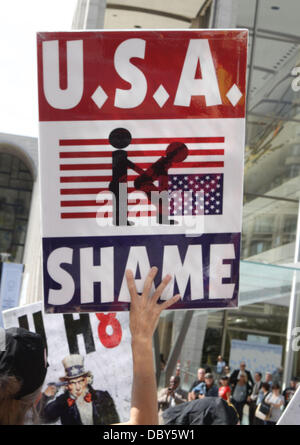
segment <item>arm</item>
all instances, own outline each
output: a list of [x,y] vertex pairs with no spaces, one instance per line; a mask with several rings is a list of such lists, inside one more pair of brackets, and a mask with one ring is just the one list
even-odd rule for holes
[[138,294],[136,288],[133,275],[131,271],[126,271],[128,287],[131,298],[130,319],[130,327],[132,338],[133,374],[132,396],[130,418],[128,424],[137,425],[149,425],[158,424],[157,401],[157,391],[154,367],[152,345],[152,338],[158,322],[161,311],[166,309],[179,300],[180,296],[178,295],[163,303],[156,304],[163,291],[170,281],[172,277],[166,276],[155,291],[152,297],[149,296],[153,281],[157,273],[157,268],[153,267],[150,271],[145,281],[144,289],[142,295]]

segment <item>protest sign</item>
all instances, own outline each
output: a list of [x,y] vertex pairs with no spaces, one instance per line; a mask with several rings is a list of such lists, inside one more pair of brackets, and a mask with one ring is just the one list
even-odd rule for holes
[[[57,391],[56,398],[58,404],[62,397],[69,398],[68,380],[64,378],[68,370],[64,368],[62,361],[69,356],[66,363],[76,361],[75,367],[81,365],[79,361],[83,359],[83,373],[89,373],[89,382],[97,397],[97,392],[108,393],[116,410],[112,413],[112,407],[103,412],[103,403],[98,414],[100,418],[105,418],[110,423],[129,420],[131,397],[132,375],[131,340],[128,313],[88,314],[59,314],[53,315],[43,314],[41,302],[3,311],[4,328],[21,327],[40,334],[44,339],[47,346],[49,367],[42,391],[45,392],[49,384],[56,386]],[[91,415],[87,414],[86,422],[93,423]],[[97,403],[96,399],[92,404],[95,412]],[[73,409],[70,413],[78,416],[77,410]],[[73,418],[68,421],[72,424],[77,420]],[[51,420],[61,422],[60,418],[54,420],[51,416]],[[73,378],[77,377],[75,372]],[[55,401],[50,399],[49,403]]]
[[124,272],[129,268],[133,270],[139,292],[150,267],[156,265],[159,270],[155,285],[169,272],[173,279],[161,298],[166,300],[179,291],[182,298],[173,308],[180,309],[237,307],[238,296],[245,119],[245,81],[247,58],[247,30],[192,30],[178,31],[156,30],[152,31],[110,31],[46,33],[38,33],[38,58],[41,180],[44,286],[45,310],[50,313],[61,312],[128,310],[129,299]]

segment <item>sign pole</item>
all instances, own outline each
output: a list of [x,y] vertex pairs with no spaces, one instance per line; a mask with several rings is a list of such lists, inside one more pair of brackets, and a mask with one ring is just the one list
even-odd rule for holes
[[[293,279],[291,293],[289,312],[287,329],[286,348],[286,353],[284,369],[283,380],[283,384],[284,388],[287,387],[292,376],[293,364],[293,360],[294,356],[292,348],[293,330],[296,326],[297,320],[297,295],[296,291],[297,281],[297,273],[296,269],[293,274]],[[297,263],[299,260],[299,254],[300,232],[300,201],[298,207],[298,212],[297,227],[295,245],[294,263]]]

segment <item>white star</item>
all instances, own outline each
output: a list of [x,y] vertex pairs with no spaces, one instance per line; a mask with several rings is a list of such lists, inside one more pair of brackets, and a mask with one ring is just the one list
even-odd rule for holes
[[216,201],[216,204],[219,205],[220,203],[220,201]]
[[209,202],[207,201],[204,203],[207,205],[209,205]]
[[210,182],[213,184],[216,182],[213,180]]
[[214,206],[212,205],[209,207],[212,209],[214,209]]
[[204,183],[203,179],[202,181],[200,181],[201,184],[205,184]]
[[208,212],[208,210],[205,210],[206,215]]
[[208,193],[206,193],[205,196],[208,197],[211,195]]
[[190,185],[194,184],[194,181],[189,181],[189,184],[192,184]]
[[219,210],[217,208],[216,213],[219,213]]
[[212,197],[211,196],[210,200],[213,201],[216,199]]
[[220,185],[218,183],[217,188],[220,188]]
[[220,193],[216,193],[216,196],[220,196]]
[[208,176],[206,176],[206,179],[209,180],[211,178]]
[[210,186],[208,184],[204,187],[209,188]]
[[220,179],[220,176],[217,176],[217,179]]

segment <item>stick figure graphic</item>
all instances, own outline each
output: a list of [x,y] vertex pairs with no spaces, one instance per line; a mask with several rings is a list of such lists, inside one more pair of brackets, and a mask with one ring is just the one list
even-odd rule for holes
[[[134,181],[135,188],[145,192],[149,200],[151,200],[151,192],[155,191],[160,192],[164,191],[168,192],[168,171],[174,163],[182,162],[188,155],[188,149],[185,144],[178,142],[173,142],[166,148],[166,156],[162,157],[153,164]],[[169,212],[169,203],[163,199],[159,199],[158,205],[157,222],[160,224],[174,224],[177,222],[168,218]],[[156,180],[159,180],[159,187],[156,187],[152,182]]]
[[[163,156],[154,163],[145,171],[128,159],[127,153],[124,149],[129,145],[132,139],[130,132],[126,129],[122,128],[117,128],[110,133],[109,138],[110,144],[117,149],[112,155],[112,179],[109,185],[109,190],[114,193],[115,198],[114,205],[114,225],[131,225],[132,223],[127,220],[127,170],[130,168],[140,174],[134,182],[135,189],[143,191],[147,196],[150,203],[151,201],[151,192],[168,191],[168,171],[174,163],[182,162],[188,155],[188,149],[185,144],[177,142],[173,142],[169,144],[166,150],[166,156]],[[159,224],[175,224],[174,220],[168,220],[169,211],[168,204],[163,199],[159,199],[158,205],[157,220]],[[155,180],[159,180],[159,188],[153,184]]]
[[113,208],[114,224],[118,226],[123,225],[130,225],[134,224],[127,220],[127,171],[129,167],[135,169],[136,166],[127,158],[127,153],[124,149],[130,144],[132,138],[130,132],[123,128],[117,128],[110,133],[109,138],[110,145],[118,149],[112,153],[112,179],[109,185],[109,190],[114,194],[115,198]]

